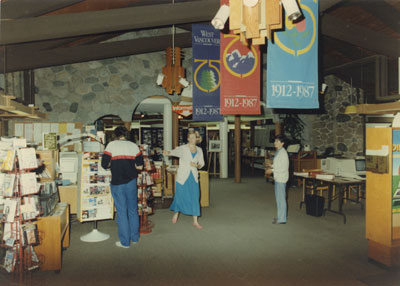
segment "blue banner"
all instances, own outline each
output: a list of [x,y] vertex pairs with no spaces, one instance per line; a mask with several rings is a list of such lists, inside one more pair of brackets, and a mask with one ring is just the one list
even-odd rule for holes
[[218,121],[222,120],[222,116],[220,113],[220,32],[212,27],[211,25],[192,25],[192,43],[193,61],[192,65],[193,69],[193,120],[198,121]]
[[274,108],[309,109],[319,108],[318,96],[319,92],[318,85],[318,0],[302,0],[300,4],[300,8],[304,17],[301,21],[294,23],[285,16],[284,31],[274,33],[273,38],[274,42],[268,41],[267,66],[267,107]]

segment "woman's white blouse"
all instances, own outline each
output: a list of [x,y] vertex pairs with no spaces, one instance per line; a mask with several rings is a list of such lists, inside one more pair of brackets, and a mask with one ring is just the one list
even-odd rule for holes
[[203,153],[202,149],[196,146],[196,154],[193,158],[188,144],[177,147],[169,152],[171,156],[179,157],[179,164],[176,181],[183,185],[189,176],[191,171],[192,171],[194,177],[196,182],[198,182],[198,168],[190,166],[190,162],[198,163],[200,169],[205,165],[204,160]]

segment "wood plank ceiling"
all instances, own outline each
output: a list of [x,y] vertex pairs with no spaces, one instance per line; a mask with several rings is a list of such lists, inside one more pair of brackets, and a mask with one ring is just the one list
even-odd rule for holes
[[[106,41],[128,32],[169,27],[174,24],[189,31],[177,34],[175,44],[183,48],[191,46],[190,24],[211,21],[219,7],[219,0],[176,0],[173,5],[171,0],[67,0],[45,1],[20,0],[1,0],[0,43],[0,72],[11,72],[123,56],[160,51],[164,50],[171,45],[172,36],[162,35],[130,40]],[[320,39],[322,67],[326,68],[352,61],[371,55],[382,54],[393,58],[400,57],[400,31],[399,27],[400,11],[400,0],[367,1],[363,0],[321,0],[320,5]]]

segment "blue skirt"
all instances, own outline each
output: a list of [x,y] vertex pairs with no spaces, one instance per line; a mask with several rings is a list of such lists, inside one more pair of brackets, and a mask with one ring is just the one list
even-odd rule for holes
[[191,171],[188,178],[183,185],[177,182],[176,181],[176,185],[174,199],[170,207],[170,210],[176,212],[180,212],[187,215],[196,216],[200,216],[200,198],[199,183],[196,181]]

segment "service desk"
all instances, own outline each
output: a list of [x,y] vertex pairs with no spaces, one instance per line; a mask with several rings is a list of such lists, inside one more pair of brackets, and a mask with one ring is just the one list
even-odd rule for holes
[[[326,211],[327,211],[341,215],[344,219],[344,223],[346,223],[346,216],[343,212],[343,205],[345,198],[345,194],[349,194],[350,187],[355,187],[359,190],[363,186],[365,186],[365,180],[353,179],[349,178],[337,177],[331,180],[327,179],[316,178],[312,176],[306,175],[295,175],[295,176],[302,180],[303,191],[302,200],[300,203],[300,209],[304,202],[306,193],[306,185],[308,181],[315,185],[319,185],[324,184],[328,186],[328,206],[324,210],[324,215]],[[363,208],[363,204],[359,199],[359,191],[357,191],[357,196],[356,200],[352,200],[349,195],[346,199],[361,204],[361,208]],[[338,211],[334,210],[331,208],[333,200],[338,199]],[[336,195],[332,196],[335,191]]]

